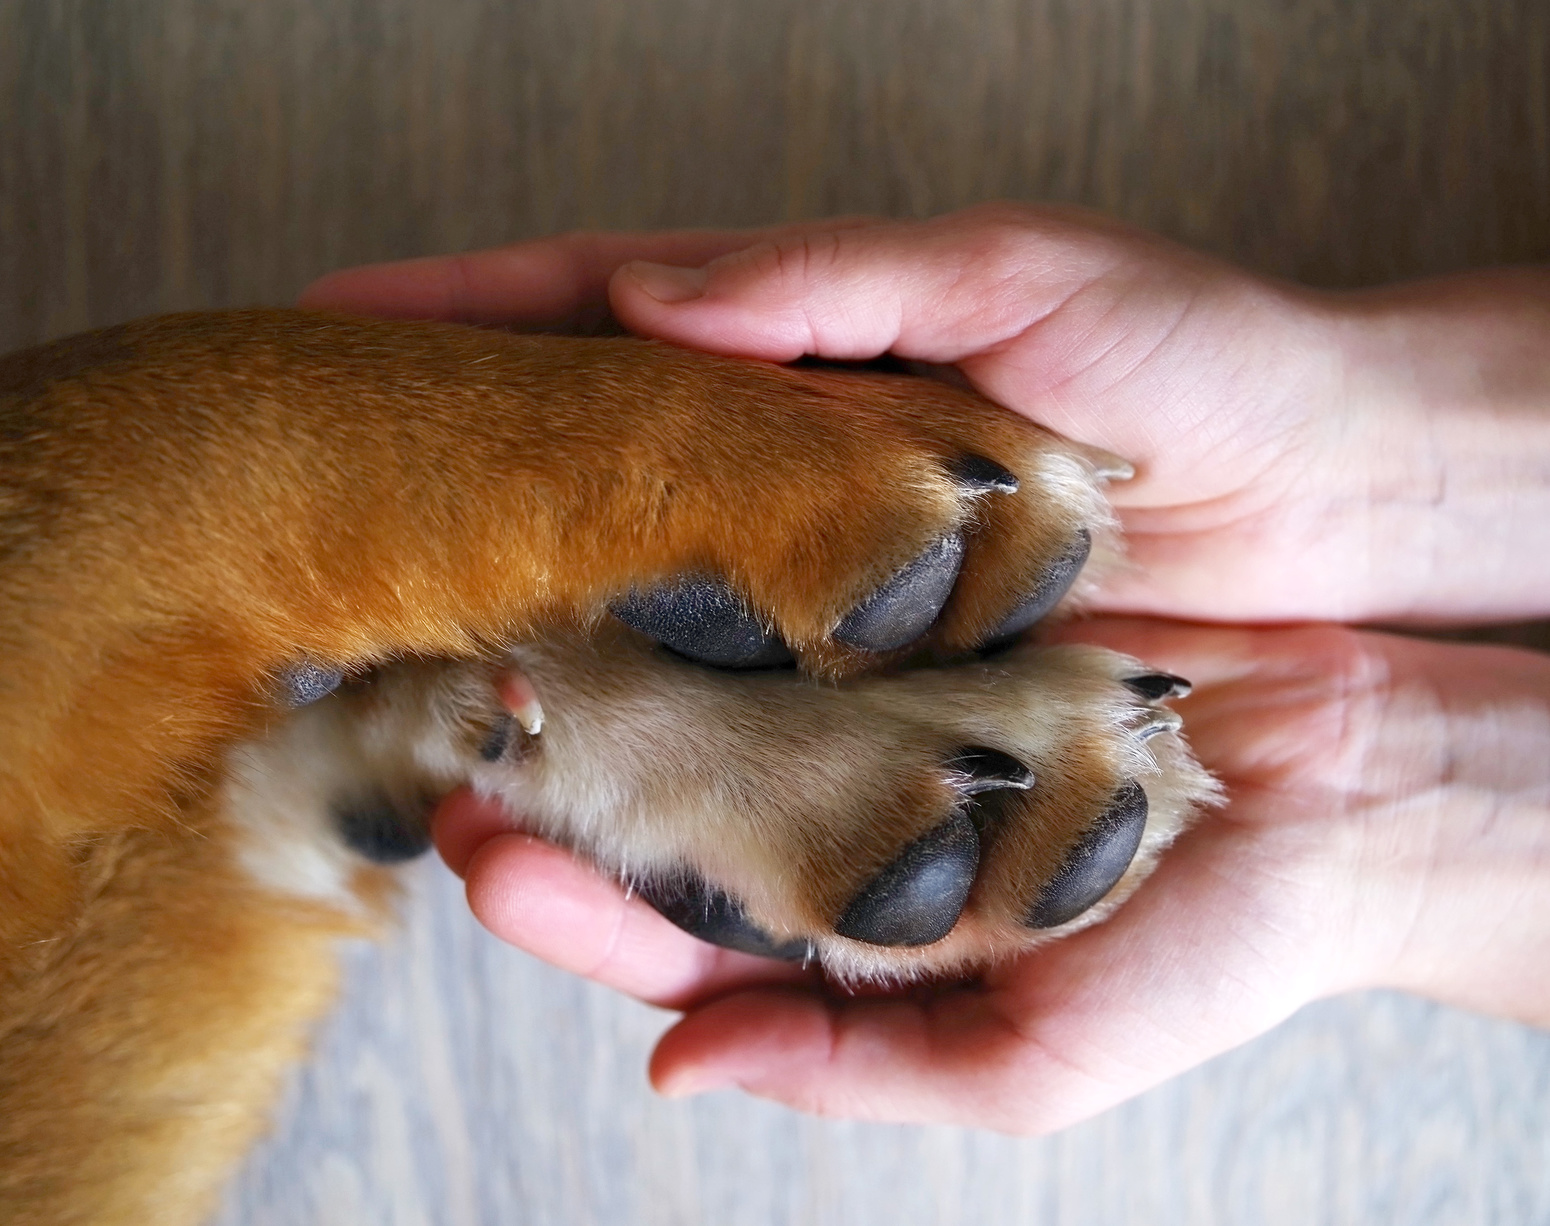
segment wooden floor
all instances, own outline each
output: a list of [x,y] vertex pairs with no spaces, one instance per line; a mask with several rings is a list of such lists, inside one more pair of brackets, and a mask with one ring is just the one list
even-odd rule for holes
[[1047,1140],[1016,1140],[951,1128],[886,1127],[813,1120],[727,1092],[687,1103],[659,1100],[644,1086],[643,1063],[666,1017],[538,965],[474,927],[450,873],[423,864],[403,940],[384,951],[357,950],[349,998],[286,1107],[279,1132],[233,1187],[221,1226],[1142,1226],[1533,1226],[1550,1223],[1550,1035],[1390,994],[1320,1003],[1260,1040],[1098,1119]]
[[[0,348],[156,310],[286,300],[316,273],[344,263],[476,246],[560,228],[754,222],[850,210],[923,215],[994,196],[1086,202],[1262,269],[1325,285],[1353,285],[1490,262],[1550,259],[1550,6],[1539,0],[441,0],[0,0]],[[290,1095],[274,1136],[233,1185],[222,1226],[658,1223],[689,1226],[925,1226],[944,1222],[1160,1226],[1550,1223],[1550,1036],[1387,995],[1314,1006],[1272,1035],[1100,1119],[1048,1141],[810,1121],[733,1095],[668,1105],[645,1089],[642,1063],[663,1018],[538,967],[477,931],[444,871],[420,866],[401,941],[385,951],[355,951],[349,996]]]

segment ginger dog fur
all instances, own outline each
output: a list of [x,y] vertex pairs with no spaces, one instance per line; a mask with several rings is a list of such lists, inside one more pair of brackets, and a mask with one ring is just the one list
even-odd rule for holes
[[[702,356],[652,342],[525,337],[445,325],[257,310],[160,317],[57,342],[0,359],[0,1219],[14,1226],[198,1222],[335,989],[334,941],[370,930],[385,911],[389,875],[363,864],[350,882],[359,906],[343,907],[268,890],[243,871],[220,801],[229,748],[277,727],[276,677],[302,658],[354,670],[409,656],[487,659],[511,641],[590,630],[629,586],[693,571],[723,574],[770,618],[811,675],[839,679],[869,661],[827,637],[839,618],[897,569],[975,514],[943,466],[956,453],[984,454],[1071,497],[994,505],[983,516],[1003,546],[973,550],[931,641],[949,650],[979,642],[1078,529],[1103,515],[1066,450],[1025,422],[942,384],[801,370]],[[1059,805],[1042,857],[1080,837],[1085,808]],[[853,883],[847,866],[815,864],[814,897],[842,898]]]

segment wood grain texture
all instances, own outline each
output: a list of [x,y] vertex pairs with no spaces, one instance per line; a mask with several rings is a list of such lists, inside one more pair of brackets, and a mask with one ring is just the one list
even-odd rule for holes
[[[1354,285],[1493,262],[1550,259],[1550,8],[1540,0],[768,0],[746,5],[687,0],[0,0],[0,349],[162,309],[286,301],[313,275],[345,263],[472,247],[567,227],[739,224],[854,210],[921,216],[994,196],[1085,202],[1267,271],[1326,285]],[[286,1104],[275,1135],[233,1186],[221,1226],[486,1223],[946,1224],[1531,1223],[1550,1221],[1550,1037],[1394,996],[1361,997],[1312,1007],[1273,1035],[1088,1124],[1046,1141],[812,1121],[734,1095],[666,1104],[645,1090],[642,1062],[664,1018],[541,968],[476,931],[446,874],[424,867],[398,944],[352,955],[352,992]]]
[[567,227],[756,223],[787,216],[863,211],[925,215],[994,196],[1081,201],[1264,269],[1324,284],[1351,284],[1550,254],[1550,10],[1539,0],[812,0],[726,5],[710,0],[439,0],[156,0],[7,0],[0,14],[0,342],[8,345],[160,309],[285,301],[313,275],[345,263],[483,245]]
[[1095,1120],[1048,1139],[1022,1140],[951,1128],[884,1127],[808,1119],[728,1092],[685,1103],[659,1100],[644,1086],[643,1063],[667,1017],[556,973],[489,937],[469,922],[457,883],[438,865],[419,868],[403,939],[387,948],[354,950],[349,1001],[321,1038],[318,1058],[298,1079],[273,1142],[255,1157],[232,1190],[220,1226],[387,1226],[612,1226],[976,1226],[1022,1222],[1051,1226],[1375,1226],[1477,1226],[1550,1222],[1550,1035],[1393,995],[1375,994],[1314,1005],[1268,1036]]

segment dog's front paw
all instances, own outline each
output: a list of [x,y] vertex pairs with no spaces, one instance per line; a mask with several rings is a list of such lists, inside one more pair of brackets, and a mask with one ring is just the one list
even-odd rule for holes
[[1187,683],[1101,649],[1017,647],[986,660],[824,685],[788,673],[730,674],[691,668],[621,632],[590,641],[562,638],[515,649],[514,664],[544,702],[543,732],[472,770],[476,785],[503,798],[516,823],[571,844],[618,871],[672,921],[710,942],[769,956],[819,959],[841,975],[904,977],[980,964],[1100,919],[1134,889],[1198,804],[1215,796],[1215,786],[1190,755],[1167,699],[1187,692]]
[[[683,657],[719,668],[751,670],[801,663],[807,671],[836,676],[876,669],[916,646],[958,651],[1009,640],[1050,612],[1068,594],[1091,555],[1112,543],[1111,520],[1099,486],[1125,468],[1106,456],[1073,446],[964,392],[930,380],[721,362],[697,355],[684,370],[719,407],[693,420],[694,437],[681,443],[689,475],[660,494],[660,522],[696,515],[706,540],[704,564],[633,581],[609,603],[612,616]],[[680,360],[646,349],[664,365]]]

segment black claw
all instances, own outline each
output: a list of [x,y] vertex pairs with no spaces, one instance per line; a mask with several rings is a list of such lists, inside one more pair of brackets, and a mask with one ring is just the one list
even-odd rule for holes
[[1023,920],[1027,927],[1038,929],[1055,927],[1072,920],[1103,898],[1123,876],[1138,850],[1148,817],[1148,799],[1140,784],[1132,781],[1119,789],[1106,812],[1071,851]]
[[417,857],[429,850],[431,843],[428,820],[434,802],[423,799],[401,805],[380,794],[358,801],[335,803],[331,809],[334,823],[345,843],[364,858],[382,864],[400,863]]
[[295,708],[308,705],[324,697],[343,683],[343,673],[337,670],[326,668],[309,661],[303,661],[285,669],[281,675],[280,681],[283,699],[288,706]]
[[961,567],[965,551],[964,538],[955,534],[942,538],[889,579],[841,622],[832,635],[836,640],[868,651],[891,651],[919,639],[933,623],[946,602]]
[[1124,679],[1123,683],[1148,700],[1155,701],[1170,698],[1187,696],[1192,690],[1192,683],[1181,677],[1166,673],[1150,673]]
[[484,742],[478,752],[481,759],[488,762],[498,761],[505,755],[511,744],[515,726],[515,719],[510,714],[503,714],[494,721]]
[[722,579],[701,575],[689,575],[643,592],[634,589],[611,606],[611,611],[621,621],[690,660],[720,668],[741,670],[775,668],[793,664],[791,653],[779,637],[767,631],[742,600]]
[[994,644],[1020,633],[1046,616],[1067,593],[1085,564],[1091,551],[1091,534],[1083,528],[1064,552],[1045,570],[1032,591],[997,627],[989,637],[988,644]]
[[1028,790],[1035,785],[1035,773],[1023,763],[1003,752],[984,747],[975,746],[964,749],[947,762],[948,768],[969,777],[955,782],[956,789],[964,795],[973,795],[1007,789]]
[[1018,478],[999,464],[983,456],[966,454],[951,464],[951,472],[958,484],[971,493],[987,492],[1016,493],[1020,486]]
[[979,836],[969,815],[958,813],[909,845],[854,898],[836,924],[835,931],[841,936],[879,946],[917,946],[929,944],[946,937],[958,920],[972,887],[980,856]]
[[811,955],[809,943],[804,940],[778,942],[749,919],[739,902],[723,891],[709,886],[696,875],[684,872],[666,881],[641,883],[637,888],[641,897],[674,924],[697,938],[719,946],[759,956],[789,961],[803,961]]

